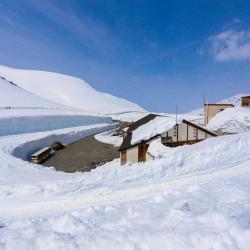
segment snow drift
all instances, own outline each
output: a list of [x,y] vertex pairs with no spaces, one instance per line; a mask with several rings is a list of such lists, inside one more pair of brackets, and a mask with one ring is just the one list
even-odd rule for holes
[[0,76],[6,78],[6,79],[15,83],[24,89],[44,98],[63,105],[69,106],[86,111],[104,114],[109,114],[130,111],[145,111],[140,106],[124,99],[118,98],[108,94],[99,92],[93,88],[86,82],[78,78],[61,74],[49,72],[33,70],[24,70],[11,68],[3,66],[0,66]]
[[208,129],[216,131],[220,131],[230,133],[239,133],[243,132],[250,131],[250,108],[238,107],[234,107],[236,108],[230,108],[226,109],[218,114],[210,120],[207,126]]

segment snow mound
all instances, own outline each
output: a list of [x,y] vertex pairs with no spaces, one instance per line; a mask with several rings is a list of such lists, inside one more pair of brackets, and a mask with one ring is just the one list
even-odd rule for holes
[[29,107],[36,108],[64,108],[64,106],[50,101],[38,96],[23,89],[18,86],[0,78],[0,107],[5,108],[5,107],[18,108],[25,108]]
[[116,147],[119,147],[121,144],[123,140],[122,136],[116,135],[116,129],[114,129],[112,130],[106,131],[102,133],[98,134],[97,134],[94,136],[96,140],[103,143],[110,144]]
[[210,120],[207,126],[208,129],[216,131],[220,131],[230,133],[239,133],[243,132],[250,131],[250,108],[236,107],[234,108],[229,108],[219,113],[214,117]]
[[161,142],[161,138],[159,138],[153,141],[149,144],[148,152],[156,158],[160,158],[167,157],[167,154],[172,153],[170,152],[174,150],[174,149],[163,145]]
[[90,111],[95,113],[108,114],[130,111],[145,111],[140,106],[124,99],[118,98],[108,94],[99,92],[97,91],[84,81],[78,78],[61,74],[43,71],[31,70],[24,70],[11,68],[3,66],[0,66],[0,76],[6,78],[6,79],[15,83],[24,89],[49,100],[68,106],[87,111]]

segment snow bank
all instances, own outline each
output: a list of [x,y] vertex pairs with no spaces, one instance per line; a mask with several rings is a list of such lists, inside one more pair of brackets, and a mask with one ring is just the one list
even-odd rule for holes
[[168,117],[158,116],[156,118],[141,126],[132,132],[132,135],[131,144],[135,144],[143,140],[147,140],[154,136],[161,134],[172,128],[176,123],[175,119],[171,118],[173,117]]
[[[168,158],[124,167],[113,165],[109,167],[99,168],[87,174],[63,174],[50,171],[47,181],[43,179],[46,175],[40,169],[29,171],[38,178],[39,174],[42,179],[30,182],[27,177],[22,180],[18,179],[19,186],[13,182],[11,186],[0,186],[1,193],[5,192],[5,196],[1,196],[0,245],[2,249],[53,249],[57,248],[68,249],[160,249],[193,250],[208,249],[229,250],[248,250],[250,242],[250,228],[249,224],[250,198],[249,192],[250,184],[250,133],[213,138],[194,145],[180,147],[172,151]],[[27,183],[32,184],[28,188]]]
[[150,113],[140,112],[127,112],[123,113],[117,114],[112,115],[112,119],[116,121],[127,122],[134,122],[148,115]]
[[95,135],[95,139],[101,142],[113,145],[113,146],[118,147],[120,146],[123,140],[123,138],[118,135],[115,135],[113,134],[117,132],[114,130],[109,130],[111,131],[106,131],[102,133],[98,134]]
[[247,131],[250,131],[250,108],[236,107],[234,108],[229,108],[219,113],[208,122],[207,128],[211,130],[217,131],[217,130],[229,133],[239,133]]
[[156,158],[160,158],[167,157],[168,154],[171,153],[172,150],[175,150],[172,148],[164,146],[161,142],[161,138],[155,140],[150,143],[148,148],[148,152]]
[[140,106],[124,99],[118,98],[108,94],[99,92],[97,91],[84,81],[78,78],[56,73],[32,70],[24,70],[11,68],[3,66],[0,66],[0,76],[5,77],[7,80],[12,81],[24,89],[44,98],[63,105],[69,106],[87,111],[96,113],[109,114],[128,111],[145,111]]

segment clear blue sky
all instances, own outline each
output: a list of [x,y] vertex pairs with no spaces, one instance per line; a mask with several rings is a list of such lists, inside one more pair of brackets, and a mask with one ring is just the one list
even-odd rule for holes
[[204,92],[211,102],[239,93],[250,93],[250,1],[235,0],[205,1],[200,0],[194,1],[121,0],[117,1],[109,0],[39,0],[0,0],[0,64],[8,66],[53,71],[81,77],[97,89],[136,102],[148,110],[152,111],[173,112],[177,103],[181,112],[192,110],[202,105]]

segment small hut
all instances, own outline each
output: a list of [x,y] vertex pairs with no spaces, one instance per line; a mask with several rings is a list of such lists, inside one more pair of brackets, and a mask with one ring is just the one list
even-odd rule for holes
[[248,107],[249,109],[250,105],[250,96],[245,96],[241,97],[241,106],[244,107]]

